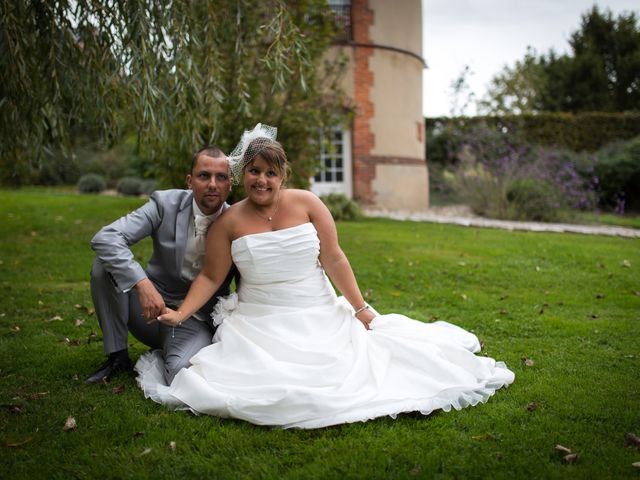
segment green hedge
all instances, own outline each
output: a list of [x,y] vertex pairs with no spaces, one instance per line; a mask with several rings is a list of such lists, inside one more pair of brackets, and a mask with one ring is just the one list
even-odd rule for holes
[[[616,113],[592,112],[579,114],[561,113],[546,113],[534,115],[512,115],[502,116],[458,117],[452,118],[444,117],[426,118],[427,138],[438,138],[438,132],[452,129],[463,130],[483,124],[497,129],[505,133],[515,134],[528,143],[563,148],[576,152],[594,152],[606,144],[616,140],[625,140],[640,135],[640,113]],[[434,161],[439,161],[442,153],[438,151],[437,142],[427,141],[427,160],[432,156]],[[429,142],[432,148],[430,156]]]

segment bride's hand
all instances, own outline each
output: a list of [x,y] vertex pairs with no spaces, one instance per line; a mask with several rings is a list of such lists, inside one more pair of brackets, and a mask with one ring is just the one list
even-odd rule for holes
[[165,310],[163,314],[160,315],[155,319],[159,322],[169,326],[180,326],[184,320],[180,311],[176,311],[169,308],[165,306]]
[[374,312],[369,309],[365,309],[356,315],[356,317],[364,326],[367,330],[370,330],[370,323],[374,320],[375,316]]

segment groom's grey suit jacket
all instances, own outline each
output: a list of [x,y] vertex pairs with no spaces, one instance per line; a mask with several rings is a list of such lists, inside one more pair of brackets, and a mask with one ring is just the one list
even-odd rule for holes
[[[193,217],[192,196],[191,190],[175,190],[155,191],[146,204],[129,214],[102,228],[93,238],[91,244],[94,251],[113,282],[116,289],[121,292],[126,292],[133,288],[143,278],[148,277],[168,304],[177,305],[184,299],[192,282],[180,276],[186,247],[189,224]],[[129,247],[148,236],[153,237],[153,253],[145,271],[135,259]],[[200,310],[208,320],[217,296],[229,295],[229,286],[236,272],[234,266],[223,284],[210,300]],[[223,209],[230,207],[225,203]]]

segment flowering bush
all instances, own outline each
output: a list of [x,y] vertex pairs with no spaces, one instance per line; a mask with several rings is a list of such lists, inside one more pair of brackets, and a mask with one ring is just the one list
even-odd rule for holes
[[568,215],[572,209],[586,210],[595,208],[597,201],[594,187],[593,162],[589,157],[547,147],[535,147],[520,141],[516,135],[510,134],[506,125],[499,130],[480,126],[465,134],[464,146],[456,153],[457,162],[446,177],[449,183],[459,196],[466,201],[475,213],[495,218],[551,221],[560,219]]

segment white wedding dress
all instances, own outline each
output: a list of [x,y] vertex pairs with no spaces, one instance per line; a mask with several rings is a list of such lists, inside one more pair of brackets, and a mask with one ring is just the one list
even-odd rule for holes
[[364,421],[377,417],[415,411],[428,414],[437,409],[448,411],[487,401],[496,390],[513,382],[514,374],[501,362],[473,354],[481,349],[476,335],[445,322],[423,323],[398,314],[379,315],[373,321],[368,332],[354,316],[352,308],[342,297],[338,298],[318,261],[319,241],[313,224],[307,223],[295,227],[240,237],[232,243],[233,260],[242,275],[240,292],[220,301],[213,314],[214,322],[219,325],[211,345],[204,348],[191,359],[192,366],[179,372],[169,387],[163,384],[161,357],[158,352],[147,353],[137,362],[138,381],[146,396],[175,409],[188,409],[194,412],[242,419],[256,424],[286,427],[314,428],[349,422]]

